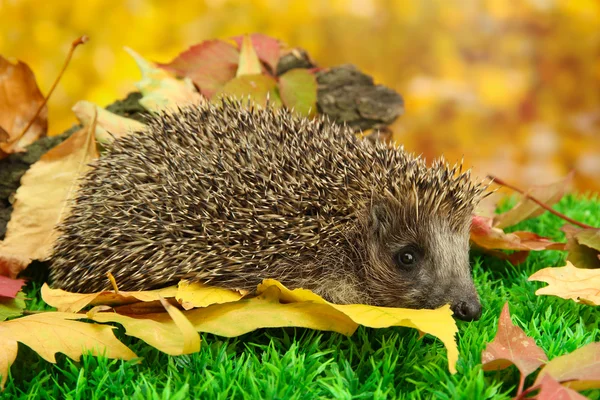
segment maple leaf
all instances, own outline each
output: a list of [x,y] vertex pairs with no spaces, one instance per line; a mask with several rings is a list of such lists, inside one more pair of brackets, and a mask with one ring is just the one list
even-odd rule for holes
[[93,124],[95,128],[94,135],[98,142],[104,144],[110,143],[116,138],[123,137],[133,132],[146,130],[146,125],[133,119],[123,117],[113,113],[88,101],[82,101],[77,102],[71,109],[84,127],[91,127]]
[[[522,221],[536,217],[547,211],[539,205],[525,196],[521,201],[510,210],[504,213],[496,215],[494,218],[493,226],[501,229],[515,225]],[[574,175],[571,171],[564,179],[547,185],[542,185],[532,186],[526,193],[547,205],[551,206],[559,201],[568,190],[572,183]]]
[[149,111],[157,111],[166,109],[177,110],[179,106],[190,104],[199,104],[204,101],[201,95],[196,90],[190,79],[186,78],[182,80],[176,79],[163,69],[158,68],[153,64],[147,61],[131,49],[124,48],[135,60],[142,73],[142,80],[136,83],[135,85],[143,96],[138,102]]
[[189,77],[199,88],[201,93],[209,99],[226,83],[235,77],[238,66],[239,58],[239,51],[232,45],[222,40],[210,40],[191,47],[186,51],[182,53],[169,63],[165,64],[156,64],[160,67],[185,77]]
[[523,388],[525,378],[541,366],[548,360],[546,355],[542,349],[538,347],[533,339],[526,336],[525,332],[519,327],[512,323],[509,310],[508,303],[505,303],[498,321],[498,330],[496,336],[492,342],[488,343],[481,356],[484,371],[489,371],[505,369],[511,365],[515,365],[519,369],[521,376],[518,392],[521,393]]
[[0,275],[14,277],[34,259],[40,260],[48,258],[59,233],[55,230],[56,225],[61,222],[68,212],[68,200],[74,196],[78,183],[77,179],[87,170],[87,163],[98,157],[91,129],[82,128],[66,140],[49,151],[25,173],[21,180],[21,185],[15,195],[14,207],[4,241],[0,243]]
[[[280,42],[276,39],[260,33],[254,33],[249,36],[252,45],[258,58],[267,64],[270,68],[272,74],[275,73],[279,59],[281,55],[281,47]],[[242,48],[244,39],[247,35],[243,36],[236,36],[232,38],[237,44],[240,49]]]
[[292,109],[300,115],[309,116],[316,114],[317,108],[317,83],[315,75],[304,69],[292,69],[279,77],[279,89],[281,98],[288,109]]
[[0,131],[0,151],[7,154],[22,151],[27,146],[39,138],[46,135],[47,127],[47,109],[45,105],[25,133],[22,132],[35,115],[38,109],[44,103],[44,98],[37,85],[34,74],[26,64],[20,61],[14,64],[0,56]]
[[600,305],[600,269],[590,269],[576,268],[569,260],[564,267],[552,267],[541,269],[529,277],[529,281],[539,281],[548,283],[548,286],[538,289],[535,294],[538,295],[552,295],[567,299],[571,299],[579,303],[594,305]]
[[115,337],[113,332],[115,328],[110,326],[86,323],[72,320],[83,317],[76,314],[56,312],[44,312],[7,321],[0,322],[0,372],[2,376],[1,387],[6,381],[9,367],[15,360],[18,348],[17,342],[21,342],[36,352],[45,360],[52,363],[56,363],[55,354],[60,352],[75,360],[79,360],[80,356],[85,353],[90,353],[94,355],[102,355],[109,358],[132,359],[137,357],[132,351]]
[[600,388],[600,343],[590,343],[570,353],[555,358],[548,362],[538,375],[533,385],[539,384],[545,376],[549,375],[563,385],[578,391],[596,388]]
[[15,298],[17,294],[25,283],[25,281],[21,279],[12,279],[4,276],[0,276],[0,300],[2,297],[7,298]]

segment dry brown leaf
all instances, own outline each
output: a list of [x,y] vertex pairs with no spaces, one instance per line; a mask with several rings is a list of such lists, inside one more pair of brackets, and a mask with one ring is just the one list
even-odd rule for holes
[[56,363],[55,354],[60,352],[77,361],[83,353],[89,352],[94,355],[102,355],[109,358],[118,358],[128,360],[137,357],[132,351],[115,337],[111,326],[86,323],[72,320],[84,317],[76,314],[55,312],[44,312],[0,323],[0,373],[2,377],[2,386],[5,383],[9,367],[15,360],[17,352],[17,342],[21,342],[36,352],[48,362]]
[[59,233],[55,229],[56,225],[61,222],[68,212],[68,201],[74,196],[77,186],[77,178],[88,169],[87,164],[98,157],[93,136],[88,129],[83,128],[75,133],[69,138],[48,152],[25,173],[21,180],[21,185],[16,193],[14,207],[7,229],[5,239],[0,245],[0,274],[14,277],[34,259],[39,260],[47,258]]
[[4,140],[0,139],[0,150],[8,154],[24,150],[24,147],[32,143],[39,138],[46,135],[47,127],[47,106],[43,108],[29,129],[21,136],[22,131],[34,116],[38,108],[44,102],[44,97],[38,87],[33,73],[27,65],[20,61],[14,64],[0,56],[0,126],[2,130],[9,137]]
[[548,283],[548,286],[541,288],[536,291],[536,295],[552,295],[567,299],[571,299],[580,303],[592,305],[600,305],[600,269],[589,269],[577,268],[568,260],[564,267],[552,267],[543,269],[538,271],[529,277],[529,281],[540,281]]

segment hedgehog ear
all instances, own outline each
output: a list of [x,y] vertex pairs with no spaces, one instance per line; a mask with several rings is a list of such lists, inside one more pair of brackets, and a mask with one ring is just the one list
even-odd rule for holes
[[369,224],[371,228],[372,232],[383,235],[390,229],[391,223],[391,219],[390,210],[387,204],[383,201],[379,201],[372,204],[369,216]]

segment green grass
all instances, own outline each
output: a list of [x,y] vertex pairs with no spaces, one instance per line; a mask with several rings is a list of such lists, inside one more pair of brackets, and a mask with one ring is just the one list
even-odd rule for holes
[[[546,351],[550,359],[572,351],[590,342],[599,341],[600,309],[548,296],[536,297],[534,291],[545,284],[527,281],[529,275],[543,267],[564,265],[565,253],[557,251],[532,252],[525,265],[513,266],[507,262],[481,255],[472,255],[473,271],[484,309],[481,320],[473,323],[459,322],[458,342],[460,355],[455,376],[448,373],[445,349],[439,341],[429,336],[419,339],[417,331],[403,328],[377,329],[359,328],[353,337],[302,329],[263,329],[234,339],[226,339],[211,335],[202,335],[202,350],[197,354],[175,357],[165,355],[142,342],[119,333],[119,337],[142,358],[141,364],[86,356],[77,363],[60,354],[56,365],[47,363],[27,347],[19,345],[19,353],[1,399],[25,398],[46,399],[64,398],[73,399],[123,398],[144,399],[182,399],[193,398],[224,399],[237,398],[304,399],[322,398],[353,399],[411,398],[420,399],[508,399],[514,396],[518,382],[518,372],[514,368],[484,374],[480,364],[480,353],[495,336],[498,316],[504,303],[508,300],[513,320]],[[556,208],[572,217],[594,226],[600,226],[600,202],[597,198],[567,196]],[[515,227],[558,239],[565,238],[559,230],[563,221],[548,213]],[[40,309],[45,306],[39,299],[40,281],[28,285],[29,309]],[[584,392],[592,399],[600,399],[600,390]]]

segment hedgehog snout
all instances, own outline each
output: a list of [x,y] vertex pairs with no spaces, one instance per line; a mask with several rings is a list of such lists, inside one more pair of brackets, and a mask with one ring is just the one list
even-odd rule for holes
[[456,302],[451,306],[451,308],[457,318],[466,321],[475,321],[479,319],[482,313],[482,307],[480,302],[478,298],[474,297]]

